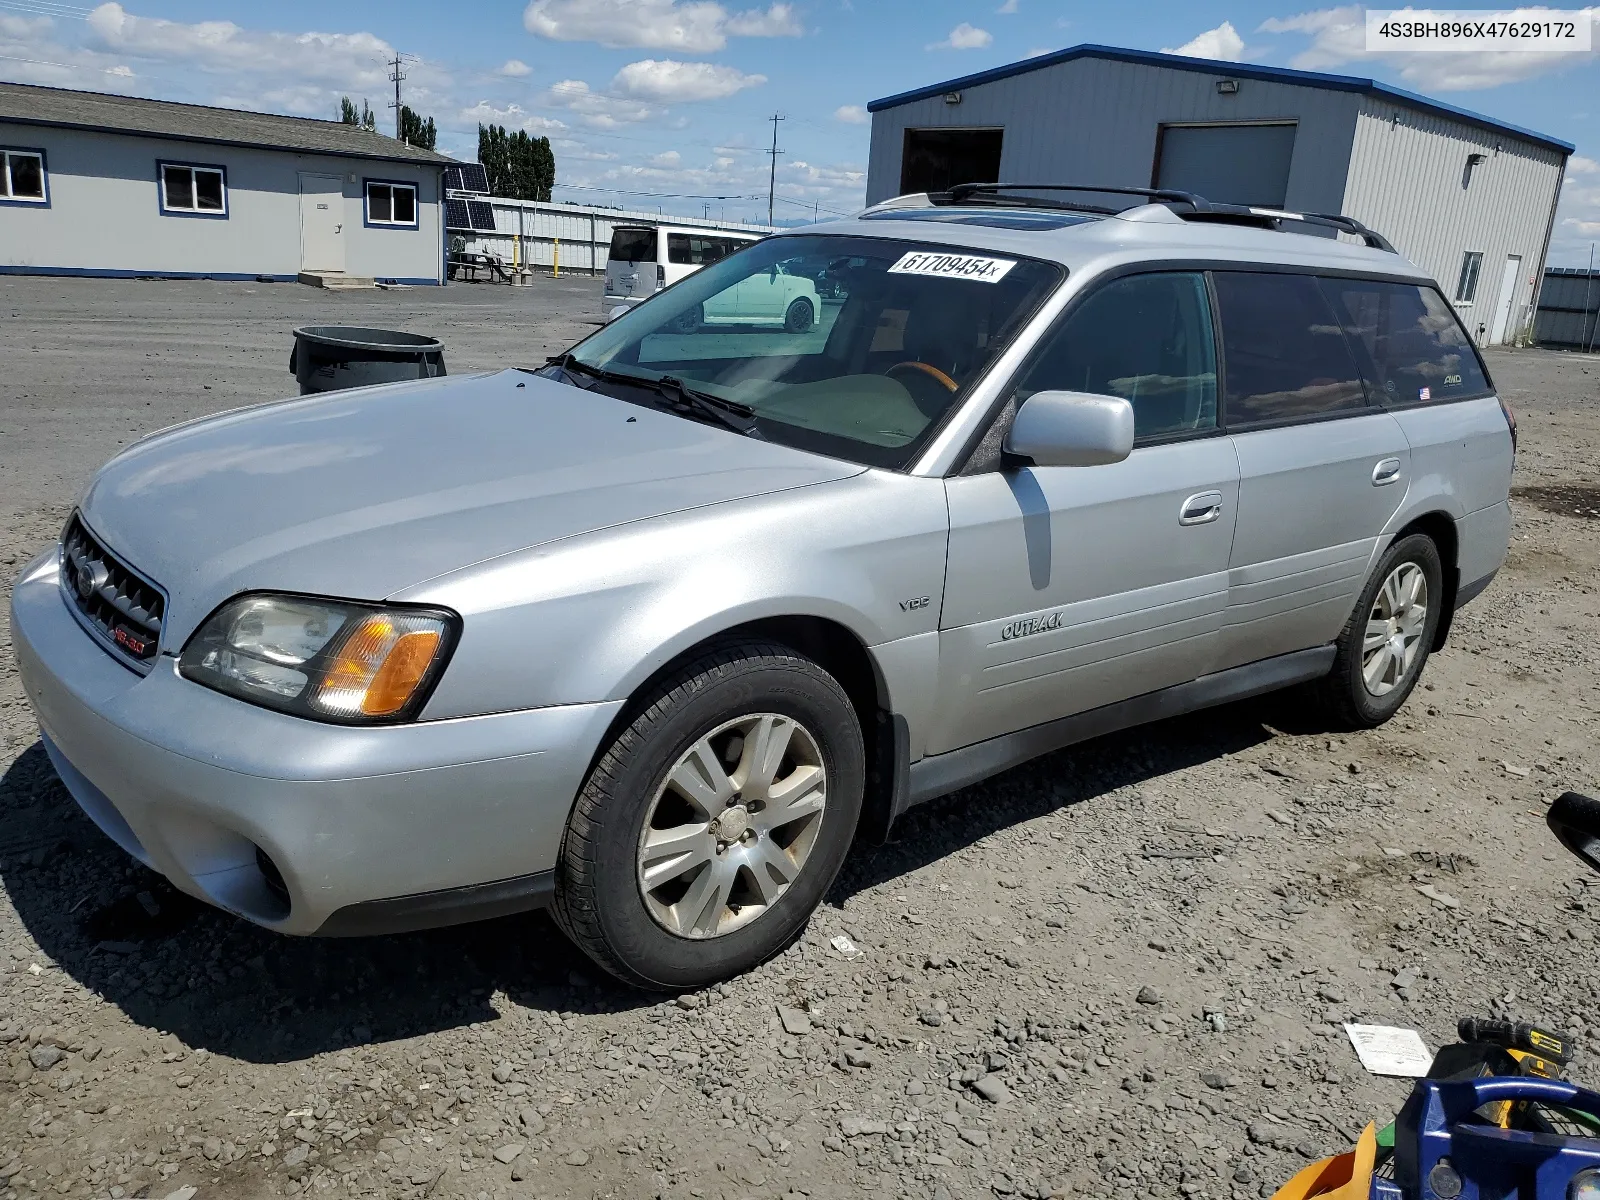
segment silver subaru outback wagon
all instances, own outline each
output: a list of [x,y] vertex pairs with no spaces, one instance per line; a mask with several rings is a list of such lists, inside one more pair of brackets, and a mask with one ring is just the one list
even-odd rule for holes
[[[544,905],[602,967],[644,988],[694,988],[752,967],[795,939],[857,837],[881,837],[904,810],[1056,748],[1117,728],[1300,684],[1346,726],[1377,726],[1403,704],[1458,608],[1486,587],[1507,553],[1514,426],[1452,309],[1429,278],[1352,220],[1223,207],[1171,192],[1122,208],[968,186],[767,239],[706,268],[617,319],[545,366],[303,397],[155,433],[112,459],[90,482],[57,544],[27,566],[12,594],[12,635],[49,755],[71,795],[109,837],[186,892],[284,934],[346,935],[430,926]],[[829,295],[808,323],[765,309],[775,276],[829,279]]]

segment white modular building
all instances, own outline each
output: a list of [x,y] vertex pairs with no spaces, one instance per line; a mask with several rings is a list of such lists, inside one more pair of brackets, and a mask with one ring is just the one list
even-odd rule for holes
[[0,273],[132,277],[295,280],[302,272],[337,279],[440,285],[445,281],[442,171],[455,160],[358,127],[336,122],[0,82]]

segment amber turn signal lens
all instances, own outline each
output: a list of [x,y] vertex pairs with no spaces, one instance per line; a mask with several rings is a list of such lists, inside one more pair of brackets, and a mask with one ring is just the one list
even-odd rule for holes
[[364,617],[338,646],[325,667],[322,679],[311,702],[319,710],[338,715],[380,717],[397,714],[408,704],[430,668],[442,642],[442,632],[436,619],[395,613],[377,613]]
[[390,715],[402,709],[409,701],[433,660],[441,639],[438,630],[421,630],[404,634],[397,640],[374,677],[362,702],[361,709],[364,714],[372,716]]

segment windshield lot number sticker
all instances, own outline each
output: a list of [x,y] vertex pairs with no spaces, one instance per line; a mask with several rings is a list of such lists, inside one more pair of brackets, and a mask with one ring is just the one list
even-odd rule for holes
[[978,256],[931,252],[908,252],[887,273],[894,273],[964,279],[993,283],[1003,278],[1015,264],[1015,261]]

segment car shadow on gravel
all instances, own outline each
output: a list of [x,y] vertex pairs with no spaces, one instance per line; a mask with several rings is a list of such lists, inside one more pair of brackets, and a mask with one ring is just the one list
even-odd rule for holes
[[602,1012],[643,1007],[659,999],[624,987],[595,969],[542,912],[406,935],[353,939],[288,938],[261,929],[181,894],[157,874],[135,863],[84,816],[58,779],[41,745],[35,742],[0,777],[0,880],[24,927],[46,957],[37,987],[51,987],[52,965],[123,1011],[132,1022],[179,1037],[185,1044],[251,1062],[286,1062],[374,1041],[389,1041],[497,1019],[496,992],[524,1007],[557,1012]]
[[1214,708],[1102,737],[1036,759],[985,781],[912,809],[896,826],[887,845],[856,848],[826,900],[832,906],[843,907],[858,893],[920,868],[1004,829],[1212,759],[1234,754],[1271,739],[1274,730],[1294,734],[1322,732],[1325,728],[1309,707],[1282,693]]

